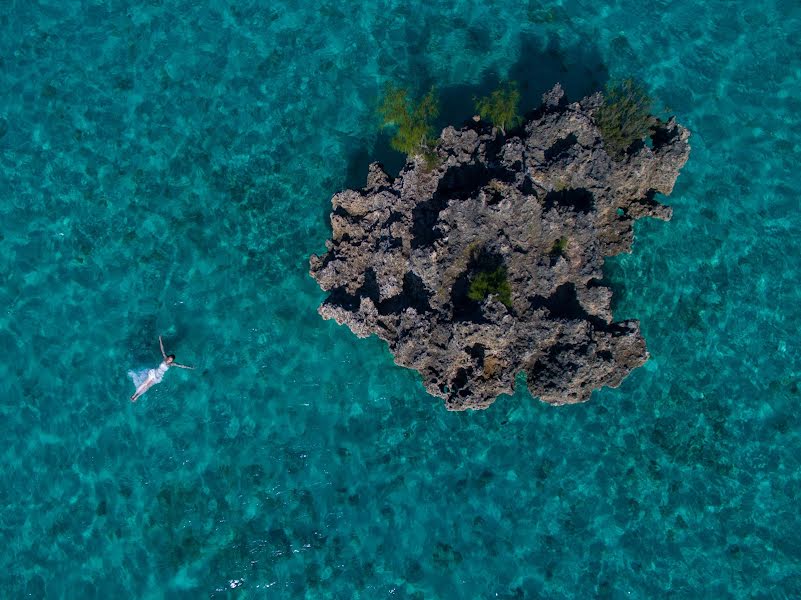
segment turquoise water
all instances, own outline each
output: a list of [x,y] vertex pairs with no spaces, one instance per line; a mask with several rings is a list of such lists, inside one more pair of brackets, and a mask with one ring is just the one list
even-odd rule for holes
[[[801,322],[798,175],[801,117],[801,5],[791,0],[725,1],[402,2],[398,0],[346,5],[334,2],[12,2],[0,5],[0,302],[0,403],[2,436],[0,482],[0,596],[7,598],[724,598],[791,598],[801,596],[801,425],[797,331]],[[639,77],[692,132],[692,153],[671,197],[674,221],[638,223],[634,253],[609,261],[608,274],[617,292],[615,318],[639,318],[653,358],[615,390],[603,389],[588,404],[552,409],[521,392],[477,413],[447,413],[376,339],[361,340],[315,313],[323,295],[307,274],[309,254],[324,250],[330,195],[345,186],[362,184],[371,157],[400,166],[378,129],[374,110],[382,85],[391,79],[422,91],[435,82],[443,99],[443,124],[472,115],[470,99],[508,76],[520,80],[527,105],[559,79],[573,98],[626,74]],[[159,363],[158,334],[190,371],[173,370],[135,405],[126,371]]]

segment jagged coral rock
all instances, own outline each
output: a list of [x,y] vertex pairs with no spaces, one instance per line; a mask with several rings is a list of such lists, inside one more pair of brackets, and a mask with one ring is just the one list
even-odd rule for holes
[[[637,321],[612,322],[610,289],[602,285],[604,257],[631,251],[634,220],[646,216],[669,220],[672,209],[655,201],[656,193],[669,194],[689,154],[689,131],[672,120],[659,123],[649,145],[634,148],[619,162],[609,157],[593,118],[603,99],[599,93],[568,105],[558,84],[518,129],[505,138],[481,122],[443,130],[436,150],[443,164],[433,172],[410,160],[395,180],[376,162],[370,166],[365,189],[341,191],[332,198],[332,236],[325,255],[310,258],[311,274],[329,295],[319,309],[320,315],[346,325],[359,337],[376,334],[388,343],[397,364],[418,370],[429,393],[444,399],[448,409],[487,408],[500,393],[512,393],[515,375],[524,370],[531,394],[555,405],[586,401],[599,386],[617,387],[626,375],[649,357]],[[469,283],[478,273],[490,271],[504,266],[511,289],[511,306],[506,306],[493,294],[478,303],[468,298]]]

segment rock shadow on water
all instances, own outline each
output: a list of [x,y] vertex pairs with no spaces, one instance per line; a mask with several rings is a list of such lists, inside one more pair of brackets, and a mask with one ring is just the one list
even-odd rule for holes
[[[520,113],[525,114],[540,106],[542,94],[548,91],[556,82],[560,82],[569,99],[578,99],[603,88],[609,80],[609,72],[602,59],[600,50],[591,43],[565,47],[554,34],[544,38],[524,33],[520,39],[520,50],[517,61],[509,67],[507,80],[517,82],[520,90]],[[475,97],[485,97],[498,88],[501,81],[496,72],[487,72],[479,82],[441,87],[424,60],[407,65],[407,79],[398,83],[408,87],[413,97],[420,97],[433,86],[439,97],[440,116],[434,125],[437,132],[449,125],[456,127],[473,124],[472,116],[476,114]],[[405,164],[405,157],[390,147],[391,136],[385,131],[379,131],[372,144],[356,143],[348,152],[344,189],[357,189],[363,187],[369,164],[379,161],[389,174],[398,174]],[[376,119],[376,128],[381,126]],[[421,39],[426,39],[421,31]],[[376,98],[376,108],[380,99]]]

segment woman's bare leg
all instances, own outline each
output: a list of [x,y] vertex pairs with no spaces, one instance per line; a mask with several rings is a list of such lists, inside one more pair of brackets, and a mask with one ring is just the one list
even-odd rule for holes
[[155,378],[148,377],[137,389],[131,397],[131,401],[134,402],[150,388],[155,382]]

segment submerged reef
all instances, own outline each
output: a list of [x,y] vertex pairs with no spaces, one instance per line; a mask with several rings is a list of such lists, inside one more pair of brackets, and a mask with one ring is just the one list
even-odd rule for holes
[[631,250],[634,220],[647,216],[669,221],[672,210],[654,199],[657,193],[668,195],[689,155],[689,131],[674,121],[655,120],[649,143],[637,142],[623,154],[608,152],[595,118],[604,101],[600,92],[569,104],[559,84],[543,97],[543,104],[506,135],[480,120],[444,129],[434,148],[437,162],[411,158],[396,179],[389,176],[378,162],[370,165],[365,188],[339,192],[332,198],[332,238],[326,242],[327,254],[310,257],[311,274],[329,295],[318,310],[323,317],[347,325],[359,338],[375,334],[387,342],[397,364],[419,371],[428,392],[445,400],[448,410],[487,408],[499,394],[512,392],[516,375],[523,370],[532,395],[554,405],[585,402],[596,388],[619,385],[628,373],[649,357],[637,320],[612,321],[610,288],[603,284],[603,258]]

